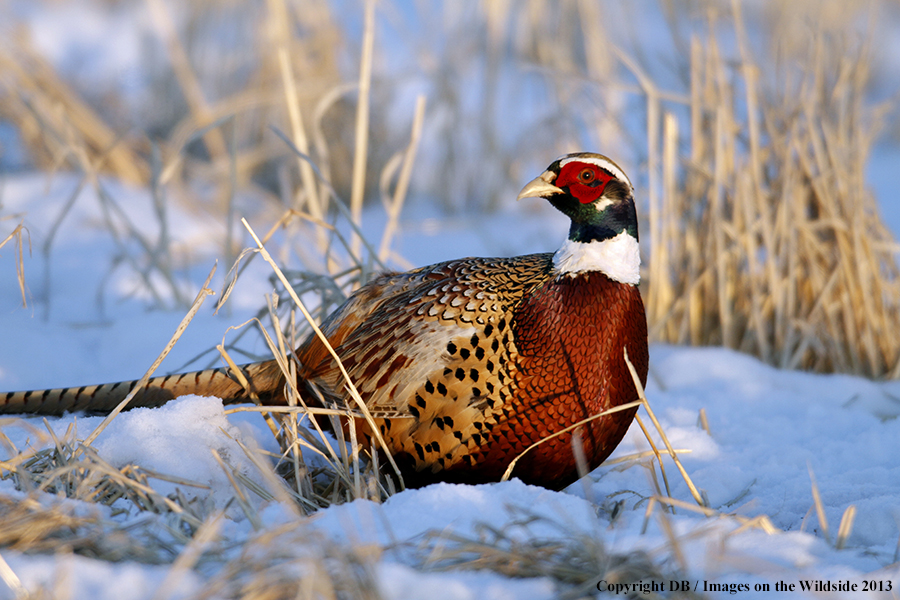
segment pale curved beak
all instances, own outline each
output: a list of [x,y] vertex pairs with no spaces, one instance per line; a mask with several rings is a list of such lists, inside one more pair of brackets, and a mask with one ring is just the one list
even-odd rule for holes
[[545,198],[551,195],[564,193],[563,190],[553,185],[551,182],[555,178],[555,174],[549,171],[545,171],[542,175],[529,182],[524,187],[517,196],[517,200],[530,197],[541,198]]

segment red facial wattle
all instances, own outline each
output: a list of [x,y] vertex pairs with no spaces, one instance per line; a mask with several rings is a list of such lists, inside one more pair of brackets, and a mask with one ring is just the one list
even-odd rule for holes
[[564,165],[554,182],[555,186],[566,190],[582,204],[588,204],[596,201],[601,197],[608,182],[613,179],[613,176],[594,164],[578,162],[571,162]]

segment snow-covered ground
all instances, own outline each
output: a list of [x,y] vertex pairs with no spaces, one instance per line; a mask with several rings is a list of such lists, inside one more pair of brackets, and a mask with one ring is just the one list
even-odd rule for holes
[[[478,486],[440,484],[399,493],[380,505],[360,500],[301,518],[277,502],[251,497],[266,533],[301,520],[308,537],[340,547],[375,548],[379,553],[374,574],[382,597],[394,599],[537,599],[557,597],[562,591],[549,578],[511,579],[490,571],[432,572],[410,548],[428,531],[478,538],[485,524],[523,540],[595,540],[615,554],[644,549],[699,592],[725,584],[751,597],[895,598],[900,592],[900,567],[897,562],[900,508],[900,382],[874,382],[854,377],[779,371],[746,356],[722,349],[654,346],[647,396],[691,478],[716,511],[750,518],[765,515],[777,531],[769,533],[733,517],[706,517],[683,508],[664,515],[658,505],[647,519],[646,509],[660,476],[647,459],[601,467],[564,492],[552,492],[516,481]],[[36,252],[25,260],[30,306],[20,308],[12,247],[0,249],[0,391],[90,383],[139,377],[166,343],[185,310],[146,310],[149,301],[127,260],[110,267],[118,249],[103,224],[101,204],[91,188],[83,191],[56,234],[49,267],[39,251],[78,180],[59,174],[50,185],[42,175],[8,178],[3,184],[3,215],[24,214]],[[199,494],[221,510],[235,492],[211,453],[213,448],[251,479],[266,484],[234,440],[273,450],[272,436],[254,416],[225,414],[219,400],[187,397],[155,410],[139,409],[119,415],[94,444],[103,458],[116,466],[133,464],[207,485],[209,490],[181,488],[187,494]],[[471,254],[506,254],[553,249],[565,235],[565,218],[528,200],[499,215],[474,222],[448,220],[418,205],[405,219],[396,248],[416,265]],[[106,562],[76,555],[26,555],[5,549],[0,554],[25,587],[65,590],[56,597],[104,599],[153,598],[171,572],[169,566]],[[259,307],[270,288],[263,269],[241,277],[230,312],[213,316],[206,306],[162,369],[173,369],[220,341],[229,326],[241,323]],[[222,225],[172,208],[167,216],[179,285],[198,287],[220,249],[210,241],[221,237]],[[152,201],[145,192],[110,184],[111,196],[154,237]],[[165,597],[193,597],[217,571],[211,564],[166,584]],[[219,533],[237,543],[260,535],[232,504]],[[74,421],[82,438],[98,425],[101,418],[69,416],[48,421],[58,436]],[[663,460],[674,498],[691,504],[691,495],[671,460]],[[613,458],[648,450],[643,434],[634,425]],[[850,505],[857,507],[853,529],[843,549],[834,549],[838,525]],[[6,424],[2,430],[20,449],[38,441],[27,427]],[[830,532],[827,539],[814,508],[810,472],[816,477]],[[800,582],[857,585],[856,591],[803,592]],[[143,522],[148,516],[132,513],[106,516],[123,524]],[[0,494],[21,497],[9,479],[0,482]],[[673,582],[640,580],[627,583],[649,586],[661,583],[668,592]],[[0,221],[0,240],[19,221]],[[366,215],[373,232],[380,227],[377,210]],[[163,494],[174,490],[174,483],[152,482]],[[0,581],[0,598],[14,598],[15,593]],[[775,592],[778,583],[796,586],[792,592]],[[527,525],[515,524],[528,515],[541,518]],[[149,522],[165,536],[162,518]],[[102,314],[97,309],[98,288],[105,301]],[[710,432],[699,425],[704,410]],[[30,425],[43,430],[40,419],[28,419]],[[859,593],[874,582],[877,593]],[[727,591],[710,593],[710,597],[731,597]],[[228,265],[220,265],[217,287]]]

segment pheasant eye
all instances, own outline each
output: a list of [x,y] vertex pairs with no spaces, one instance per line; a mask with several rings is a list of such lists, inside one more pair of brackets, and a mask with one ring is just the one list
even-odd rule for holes
[[578,178],[581,182],[586,183],[593,181],[595,177],[595,173],[590,169],[584,169],[579,173]]

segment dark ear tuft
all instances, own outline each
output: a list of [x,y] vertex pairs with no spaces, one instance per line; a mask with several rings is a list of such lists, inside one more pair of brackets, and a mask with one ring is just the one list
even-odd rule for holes
[[615,178],[610,180],[604,191],[603,195],[617,203],[626,199],[631,196],[632,192],[628,184],[618,179]]

